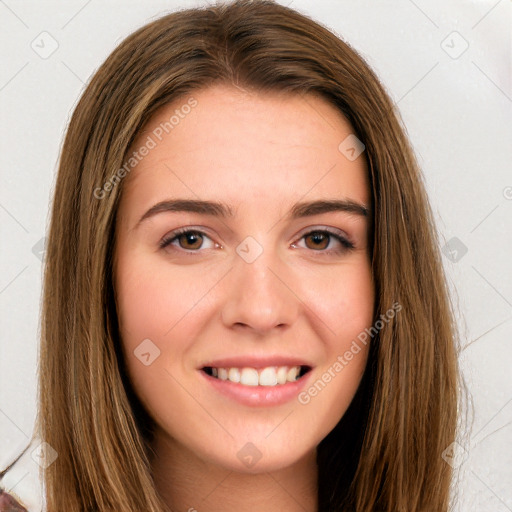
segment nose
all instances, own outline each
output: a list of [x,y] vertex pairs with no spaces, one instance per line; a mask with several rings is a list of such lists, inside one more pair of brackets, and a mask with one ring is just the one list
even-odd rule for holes
[[255,260],[249,263],[241,257],[235,256],[233,270],[228,274],[224,288],[224,300],[221,317],[225,327],[232,329],[244,329],[261,335],[266,334],[277,328],[283,329],[292,325],[298,316],[300,310],[301,302],[294,292],[291,281],[292,277],[289,267],[269,249],[265,249]]

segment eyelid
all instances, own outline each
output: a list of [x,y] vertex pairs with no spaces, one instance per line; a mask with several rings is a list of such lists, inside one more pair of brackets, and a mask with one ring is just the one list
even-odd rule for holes
[[346,232],[338,228],[331,227],[323,225],[315,225],[313,226],[309,226],[302,231],[300,233],[299,237],[302,237],[306,235],[310,234],[314,232],[326,232],[330,234],[339,236],[348,242],[353,243],[349,236]]

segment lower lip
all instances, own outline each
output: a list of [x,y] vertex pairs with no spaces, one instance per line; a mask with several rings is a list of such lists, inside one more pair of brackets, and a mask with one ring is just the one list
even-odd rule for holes
[[202,375],[213,388],[220,393],[244,405],[256,407],[261,406],[275,406],[283,404],[296,398],[312,374],[312,370],[294,382],[287,382],[286,384],[271,386],[248,386],[232,382],[228,380],[223,380],[210,376],[206,372],[199,370]]

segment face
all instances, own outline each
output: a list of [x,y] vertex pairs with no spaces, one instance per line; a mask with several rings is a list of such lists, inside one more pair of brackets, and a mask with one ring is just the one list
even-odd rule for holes
[[141,157],[125,179],[117,218],[114,272],[120,331],[126,365],[134,390],[156,424],[156,439],[177,451],[192,453],[206,462],[241,472],[263,472],[287,467],[311,453],[343,416],[357,389],[367,362],[368,347],[356,339],[372,323],[374,292],[368,248],[370,195],[364,153],[357,158],[342,143],[354,130],[336,109],[320,97],[248,92],[222,85],[196,92],[158,110],[131,147]]

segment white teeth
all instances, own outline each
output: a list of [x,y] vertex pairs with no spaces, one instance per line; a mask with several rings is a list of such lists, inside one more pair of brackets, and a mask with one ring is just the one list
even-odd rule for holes
[[286,384],[288,382],[295,382],[300,374],[301,366],[291,366],[293,367],[283,366],[278,367],[272,366],[257,370],[254,368],[246,367],[241,369],[236,367],[228,368],[211,368],[212,376],[222,380],[226,380],[248,386],[273,386]]
[[276,369],[272,367],[267,367],[260,372],[259,377],[259,384],[263,386],[273,386],[277,384],[277,382]]
[[241,379],[241,375],[239,370],[237,369],[239,368],[230,368],[228,371],[228,380],[229,380],[236,383],[240,382]]
[[287,380],[287,367],[279,367],[276,375],[278,385],[279,384],[285,384]]
[[291,382],[295,381],[297,377],[300,370],[300,367],[291,367],[288,371],[287,376],[287,380]]
[[240,383],[244,385],[251,386],[257,386],[259,382],[258,373],[257,369],[251,368],[243,368],[240,374]]

